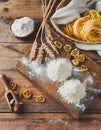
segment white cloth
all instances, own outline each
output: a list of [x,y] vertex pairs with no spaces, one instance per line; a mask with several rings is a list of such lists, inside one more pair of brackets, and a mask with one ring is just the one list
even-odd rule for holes
[[56,10],[56,11],[51,18],[51,21],[53,21],[57,24],[67,24],[75,19],[80,17],[80,14],[90,9],[88,8],[96,1],[98,0],[71,0],[69,4],[66,5],[66,6]]
[[98,0],[98,1],[95,6],[95,8],[100,14],[101,12],[101,0]]
[[[71,2],[64,7],[57,9],[59,8],[57,8],[55,13],[54,13],[50,19],[50,20],[54,27],[59,33],[63,34],[63,31],[62,33],[59,27],[59,25],[65,25],[77,18],[79,18],[81,13],[85,12],[85,11],[90,9],[88,8],[92,8],[93,3],[95,5],[95,9],[99,12],[101,12],[101,0],[71,0]],[[77,43],[73,43],[80,49],[85,50],[90,50],[97,51],[97,52],[101,57],[101,44],[91,45],[86,45]],[[59,6],[61,4],[60,2]]]
[[101,56],[101,44],[93,45],[89,45],[85,44],[87,45],[83,44],[75,43],[76,47],[82,50],[88,50],[86,51],[92,50],[93,51],[97,51],[98,55]]

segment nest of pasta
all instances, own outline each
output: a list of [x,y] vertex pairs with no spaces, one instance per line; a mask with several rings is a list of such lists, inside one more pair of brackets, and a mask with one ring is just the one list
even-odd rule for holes
[[61,30],[66,37],[73,41],[83,43],[91,43],[89,44],[101,43],[101,15],[95,10],[91,10],[89,11],[88,11],[83,14],[82,15],[81,17],[71,22],[65,26],[62,27]]
[[[92,9],[93,10],[90,10],[82,14],[80,18],[76,19],[70,23],[66,25],[59,25],[55,23],[52,23],[52,24],[56,31],[62,35],[63,36],[70,41],[82,44],[82,43],[85,44],[98,44],[100,43],[101,45],[101,16],[96,10]],[[68,5],[71,0],[62,0],[58,6],[57,9],[59,9],[67,5]]]

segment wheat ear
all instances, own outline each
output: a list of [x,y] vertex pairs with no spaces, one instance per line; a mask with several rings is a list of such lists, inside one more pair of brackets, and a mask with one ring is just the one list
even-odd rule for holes
[[52,33],[51,33],[49,25],[46,23],[45,28],[45,36],[47,43],[50,47],[50,49],[51,47],[55,54],[56,52],[57,56],[59,53],[57,49],[53,43],[53,40]]
[[[56,0],[53,1],[53,0],[50,0],[47,6],[47,9],[45,10],[44,19],[36,35],[36,37],[32,46],[31,53],[30,53],[30,60],[33,60],[35,58],[37,52],[36,50],[38,49],[36,47],[38,47],[37,39],[38,39],[40,32],[41,31],[42,27],[45,23],[51,11],[53,6],[54,6]],[[53,5],[51,6],[51,4]],[[52,3],[53,2],[53,4]],[[51,6],[51,7],[50,6]],[[50,9],[51,8],[51,9]],[[50,9],[50,10],[49,9]]]
[[30,56],[30,60],[36,59],[35,58],[37,54],[38,42],[35,40],[32,46]]
[[38,64],[42,63],[42,62],[44,55],[44,48],[42,44],[41,47],[39,49],[36,59],[37,63],[40,63]]

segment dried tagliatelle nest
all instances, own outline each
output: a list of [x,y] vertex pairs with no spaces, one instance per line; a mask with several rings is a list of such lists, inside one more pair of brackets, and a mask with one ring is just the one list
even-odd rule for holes
[[[101,43],[101,15],[99,9],[97,8],[96,7],[98,5],[98,1],[92,0],[88,0],[84,1],[80,0],[74,1],[76,0],[62,0],[59,4],[55,12],[52,16],[51,18],[51,22],[53,26],[56,30],[56,31],[69,40],[75,43],[75,42],[78,43],[83,44],[81,43],[88,44],[96,44]],[[95,8],[94,6],[91,5],[95,4]]]
[[91,10],[86,12],[85,12],[82,17],[79,18],[71,22],[65,26],[63,30],[65,34],[71,37],[73,37],[79,40],[80,39],[82,41],[90,43],[90,42],[94,43],[101,42],[101,15],[95,10]]

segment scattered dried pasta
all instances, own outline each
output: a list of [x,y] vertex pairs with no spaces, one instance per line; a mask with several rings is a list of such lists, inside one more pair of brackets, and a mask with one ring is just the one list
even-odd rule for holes
[[80,52],[79,51],[78,49],[73,49],[71,52],[71,56],[78,56]]
[[13,111],[16,112],[18,111],[19,105],[15,100],[14,104]]
[[73,65],[77,66],[81,63],[85,61],[85,55],[84,54],[80,54],[80,51],[77,49],[73,49],[71,52],[71,56],[73,56],[73,59],[71,61]]
[[22,95],[23,93],[23,97],[27,99],[31,98],[32,94],[32,92],[30,90],[26,89],[24,91],[23,89]]
[[78,62],[84,62],[85,60],[85,56],[83,54],[80,54],[73,57],[76,58],[80,61]]
[[12,99],[10,101],[10,105],[13,105],[15,101],[16,100]]
[[74,66],[78,66],[79,64],[80,63],[78,58],[74,59],[71,61]]
[[12,90],[15,90],[17,86],[17,84],[13,82],[9,82],[9,85]]
[[62,43],[58,41],[54,41],[54,45],[59,49],[61,49],[63,45],[62,44]]
[[42,103],[46,101],[45,97],[42,95],[38,95],[40,96],[36,96],[35,99],[36,102]]
[[81,72],[88,71],[88,69],[86,65],[81,65],[80,70]]
[[64,45],[63,48],[66,52],[70,52],[72,48],[71,45]]

